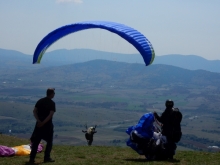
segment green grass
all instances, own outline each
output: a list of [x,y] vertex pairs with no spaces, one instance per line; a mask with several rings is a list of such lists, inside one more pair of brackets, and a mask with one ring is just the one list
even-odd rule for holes
[[[56,161],[53,163],[48,163],[46,164],[61,165],[103,165],[101,164],[110,165],[144,165],[168,165],[172,164],[185,165],[219,165],[220,159],[220,152],[216,153],[199,152],[191,151],[177,151],[176,156],[175,154],[174,160],[170,161],[147,161],[144,156],[138,155],[135,151],[128,147],[96,146],[78,146],[58,145],[54,145],[53,149],[51,153],[51,157]],[[28,164],[29,156],[14,156],[12,157],[0,157],[0,165],[23,165]],[[25,139],[21,139],[10,136],[0,135],[0,144],[11,147],[18,145],[27,144],[30,142]],[[36,160],[36,164],[44,164],[43,161],[44,153],[37,153]]]

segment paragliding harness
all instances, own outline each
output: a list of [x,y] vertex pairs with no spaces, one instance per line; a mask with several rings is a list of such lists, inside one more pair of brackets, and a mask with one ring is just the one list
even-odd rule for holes
[[93,134],[94,134],[98,131],[95,131],[97,125],[96,125],[93,127],[91,127],[87,128],[87,124],[85,125],[86,131],[82,131],[84,130],[81,131],[85,133],[85,137],[87,141],[88,145],[91,145],[93,141]]
[[[177,147],[175,142],[169,141],[168,140],[166,136],[162,135],[161,131],[162,129],[163,128],[157,128],[155,133],[154,131],[154,139],[151,145],[151,150],[152,154],[150,155],[147,153],[145,154],[146,158],[152,160],[150,159],[157,160],[162,160],[173,159],[174,154],[175,156],[175,151]],[[161,125],[158,124],[159,127],[162,127],[162,123]],[[159,122],[156,119],[154,120],[157,122]],[[153,153],[153,157],[151,156]],[[157,136],[157,137],[155,136],[156,134]]]
[[178,143],[180,140],[182,136],[181,125],[182,118],[182,114],[179,110],[178,108],[173,108],[173,111],[171,115],[172,115],[173,123],[172,138],[172,140],[176,143]]
[[130,136],[130,140],[131,142],[136,144],[136,145],[133,149],[137,151],[140,155],[144,155],[149,158],[152,158],[154,155],[154,149],[153,147],[154,143],[154,139],[152,138],[143,138],[138,136],[135,131],[133,132],[132,132]]
[[[173,159],[173,155],[175,155],[176,145],[176,141],[177,142],[181,139],[181,135],[182,135],[180,124],[182,117],[182,115],[178,109],[174,108],[172,113],[171,116],[174,120],[173,121],[174,126],[173,129],[173,138],[175,142],[169,141],[161,134],[161,128],[159,127],[163,126],[157,120],[153,120],[149,117],[151,114],[141,121],[142,117],[138,123],[142,123],[141,127],[143,132],[148,130],[144,129],[143,130],[144,124],[148,122],[148,126],[151,123],[153,123],[154,130],[151,131],[154,132],[152,136],[146,137],[142,136],[139,136],[140,130],[138,130],[140,126],[138,126],[139,124],[135,126],[129,127],[127,131],[126,131],[130,136],[130,137],[127,142],[127,145],[134,149],[138,154],[143,155],[149,160],[160,160]],[[159,135],[161,136],[157,139],[154,137],[155,133]],[[148,131],[150,131],[149,128]]]

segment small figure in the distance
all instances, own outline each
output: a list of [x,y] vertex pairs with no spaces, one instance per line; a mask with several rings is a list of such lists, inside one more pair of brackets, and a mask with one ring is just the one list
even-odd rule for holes
[[83,133],[85,133],[85,137],[87,141],[88,146],[91,146],[93,141],[93,135],[98,132],[94,129],[96,129],[96,125],[93,127],[89,127],[88,129],[86,124],[85,126],[87,130],[86,131],[82,130]]

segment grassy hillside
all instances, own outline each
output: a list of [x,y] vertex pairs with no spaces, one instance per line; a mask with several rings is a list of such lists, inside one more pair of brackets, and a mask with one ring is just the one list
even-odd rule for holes
[[[146,160],[144,156],[139,155],[134,151],[128,147],[120,147],[98,146],[75,146],[59,145],[55,145],[53,148],[51,157],[57,161],[50,164],[57,165],[85,165],[83,164],[92,165],[102,164],[109,165],[119,165],[123,164],[130,165],[146,164],[151,165],[162,165],[160,164],[166,165],[170,164],[189,165],[218,165],[220,161],[220,152],[216,153],[197,152],[191,151],[177,151],[173,161],[152,161],[150,162]],[[29,157],[27,156],[15,156],[11,157],[0,157],[0,165],[22,165],[27,164]],[[24,139],[20,139],[10,136],[0,135],[0,144],[5,146],[12,147],[17,145],[28,144],[29,142]],[[43,164],[43,152],[38,154],[37,155],[36,160],[36,164]]]

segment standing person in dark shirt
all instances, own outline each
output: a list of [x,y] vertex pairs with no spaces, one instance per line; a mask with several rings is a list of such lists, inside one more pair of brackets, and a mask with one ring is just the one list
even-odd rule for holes
[[48,143],[47,144],[44,155],[44,162],[54,162],[54,160],[50,158],[50,153],[52,149],[53,141],[53,131],[54,133],[52,119],[54,114],[56,110],[55,102],[51,99],[54,98],[55,93],[55,89],[53,88],[48,88],[46,93],[46,97],[42,98],[39,100],[37,102],[33,111],[34,116],[36,120],[36,124],[32,135],[30,139],[32,143],[32,149],[30,154],[30,158],[29,162],[33,164],[36,156],[37,150],[39,144],[42,139],[46,141]]
[[174,102],[171,100],[166,100],[165,104],[166,108],[162,114],[163,115],[159,116],[158,115],[155,111],[154,114],[155,118],[161,123],[162,123],[162,135],[166,136],[167,144],[168,147],[166,148],[171,148],[170,151],[170,152],[165,153],[167,154],[169,159],[173,159],[173,155],[175,154],[176,145],[173,139],[173,130],[174,126],[173,119],[174,118],[173,114],[173,110]]
[[162,123],[162,134],[166,137],[168,141],[171,140],[172,132],[173,124],[172,115],[174,103],[172,100],[166,100],[165,104],[166,108],[162,114],[163,115],[159,116],[158,115],[155,111],[154,114],[155,118],[161,123]]

